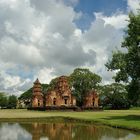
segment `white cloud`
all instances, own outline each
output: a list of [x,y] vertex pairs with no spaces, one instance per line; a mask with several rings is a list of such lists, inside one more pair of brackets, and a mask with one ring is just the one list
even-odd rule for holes
[[84,46],[85,50],[89,50],[90,49],[95,50],[96,54],[96,64],[91,67],[92,66],[86,66],[88,67],[93,71],[102,76],[103,78],[103,83],[108,83],[113,81],[111,79],[114,74],[114,72],[108,72],[106,68],[105,69],[105,64],[110,58],[112,54],[112,51],[116,49],[120,49],[121,47],[121,43],[123,39],[123,33],[117,28],[110,24],[106,24],[105,20],[101,17],[100,16],[96,16],[96,20],[93,22],[92,23],[90,29],[86,31],[83,35],[83,48]]
[[125,28],[128,24],[128,15],[121,13],[115,13],[114,15],[110,16],[106,16],[101,13],[95,13],[96,18],[99,18],[104,20],[105,21],[105,25],[109,24],[116,28],[117,29],[121,29]]
[[7,62],[16,63],[21,63],[26,65],[26,64],[31,66],[34,65],[40,65],[38,64],[43,63],[43,59],[38,48],[34,46],[30,45],[25,45],[21,43],[21,44],[15,41],[13,38],[9,37],[3,37],[0,42],[0,57],[3,61]]
[[138,9],[140,9],[140,0],[127,0],[128,6],[128,10],[133,12],[136,13],[137,13]]
[[[38,77],[42,83],[47,83],[55,76],[69,74],[74,68],[79,67],[87,67],[94,72],[100,74],[103,78],[105,83],[111,80],[112,73],[107,72],[104,65],[108,59],[111,55],[112,51],[116,48],[120,49],[121,43],[123,39],[123,35],[122,30],[127,26],[127,22],[128,16],[121,12],[120,13],[116,12],[111,16],[107,16],[100,13],[96,14],[96,19],[92,21],[91,25],[88,30],[83,31],[77,27],[74,21],[80,17],[83,13],[77,13],[73,7],[79,0],[71,0],[69,4],[64,0],[41,0],[43,1],[35,0],[0,0],[0,10],[1,8],[0,17],[0,70],[0,78],[2,79],[0,82],[0,90],[3,91],[4,90],[18,93],[28,89],[32,84],[33,80]],[[134,10],[137,7],[135,3],[132,3],[132,0],[128,0],[128,7]]]
[[7,73],[4,71],[0,71],[0,82],[1,80],[0,85],[0,89],[3,93],[4,92],[12,94],[20,95],[21,93],[22,92],[23,92],[31,87],[32,83],[32,82],[31,80],[27,78],[28,79],[24,79],[17,75],[11,75]]
[[45,83],[49,84],[51,79],[55,78],[55,75],[53,75],[54,70],[52,69],[44,68],[40,70],[39,70],[37,74],[34,78],[34,80],[37,78],[39,78],[39,80],[41,83]]
[[1,84],[3,84],[4,88],[4,89],[8,89],[10,87],[17,86],[20,82],[20,77],[16,76],[11,76],[7,74],[6,73],[1,71],[0,73],[0,77],[2,81]]

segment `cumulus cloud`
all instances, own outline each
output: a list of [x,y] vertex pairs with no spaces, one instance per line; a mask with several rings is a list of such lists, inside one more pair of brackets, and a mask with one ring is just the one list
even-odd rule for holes
[[128,6],[128,10],[133,12],[136,13],[138,12],[138,8],[140,11],[140,0],[127,0]]
[[26,90],[31,87],[32,83],[32,81],[28,78],[24,79],[19,76],[14,76],[9,74],[4,71],[0,71],[0,82],[1,80],[0,84],[0,88],[1,92],[4,92],[12,94],[20,95],[22,91]]
[[128,22],[128,15],[121,13],[115,13],[114,15],[110,16],[106,16],[101,13],[95,13],[96,18],[99,18],[104,20],[105,21],[105,25],[109,24],[116,28],[117,29],[123,29],[127,26]]
[[[25,90],[25,87],[28,87],[27,84],[31,85],[27,79],[33,80],[37,77],[41,78],[41,82],[47,82],[55,75],[59,75],[69,73],[76,67],[82,66],[86,64],[92,65],[96,63],[96,52],[93,50],[84,51],[81,41],[82,31],[75,26],[74,20],[79,17],[79,13],[76,13],[72,7],[68,5],[63,1],[59,1],[45,0],[41,2],[35,0],[33,1],[26,0],[24,1],[10,0],[0,1],[0,7],[2,12],[0,14],[0,23],[2,32],[0,34],[0,55],[1,63],[6,63],[10,67],[1,66],[5,71],[5,77],[12,76],[9,78],[13,79],[12,83],[16,85],[10,85],[4,78],[4,73],[0,73],[3,77],[3,81],[0,85],[4,87],[0,89],[11,90],[15,91],[14,89],[21,91]],[[19,77],[17,85],[15,77]],[[10,64],[15,66],[15,73],[13,66],[11,69]],[[77,2],[72,0],[71,3],[73,4]],[[53,67],[53,72],[47,71],[52,69]],[[47,72],[46,76],[42,76]],[[26,82],[21,81],[24,79]],[[33,74],[30,73],[33,72]]]
[[37,76],[38,77],[40,82],[42,83],[46,83],[49,84],[51,79],[55,78],[56,75],[53,74],[54,71],[52,67],[52,69],[49,69],[45,67],[45,68],[40,69],[37,74],[38,75],[34,77],[34,79],[35,81]]
[[5,89],[9,89],[7,88],[12,87],[18,85],[20,82],[20,77],[16,76],[11,76],[7,74],[6,73],[1,71],[0,75],[1,85],[0,84],[1,88],[3,87]]
[[87,50],[91,49],[96,51],[96,64],[91,67],[92,66],[86,66],[88,67],[93,71],[97,73],[102,76],[103,80],[103,83],[107,83],[112,82],[112,79],[111,79],[114,74],[114,72],[108,72],[104,65],[108,60],[111,56],[112,55],[112,51],[119,49],[121,49],[121,43],[123,39],[123,35],[122,31],[118,30],[119,29],[110,24],[106,24],[105,20],[101,17],[100,16],[96,16],[96,20],[92,22],[90,29],[86,32],[84,33],[83,38],[84,41],[83,42],[85,49],[86,50]]
[[14,39],[7,36],[8,37],[4,37],[1,39],[0,46],[1,46],[0,49],[0,56],[1,60],[3,60],[5,62],[17,63],[21,63],[23,64],[32,66],[33,65],[40,65],[43,61],[43,59],[39,51],[39,49],[31,45],[25,45],[21,43],[21,44],[15,41]]
[[[121,43],[123,39],[123,34],[122,30],[127,26],[127,22],[128,16],[122,12],[117,12],[110,16],[107,16],[101,13],[95,13],[95,18],[92,22],[89,28],[85,30],[81,29],[76,25],[75,20],[79,20],[84,13],[81,12],[79,13],[74,10],[74,6],[78,3],[78,0],[70,0],[69,2],[65,0],[41,0],[43,1],[35,0],[0,0],[0,7],[1,10],[0,15],[0,80],[0,91],[4,91],[8,92],[19,93],[24,91],[32,86],[32,82],[39,76],[40,81],[44,83],[49,83],[50,80],[56,76],[68,74],[72,72],[74,68],[79,67],[86,67],[95,72],[103,77],[105,83],[109,82],[111,81],[111,77],[114,73],[107,72],[104,65],[111,56],[113,49],[120,49]],[[135,3],[132,3],[132,0],[128,0],[128,7],[133,10],[137,7]],[[137,0],[134,1],[137,3]]]

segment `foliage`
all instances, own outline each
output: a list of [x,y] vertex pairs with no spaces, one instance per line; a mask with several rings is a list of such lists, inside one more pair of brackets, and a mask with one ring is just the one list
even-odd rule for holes
[[102,92],[100,96],[101,96],[100,99],[101,97],[101,102],[104,108],[109,109],[120,109],[129,108],[130,105],[128,99],[128,95],[124,85],[117,83],[113,83],[110,85],[106,85],[102,87]]
[[40,111],[51,110],[61,110],[65,111],[63,110],[72,111],[78,111],[81,109],[79,107],[75,106],[67,106],[63,105],[65,106],[53,106],[39,107],[35,107],[31,108],[33,107],[28,108],[28,110],[36,110]]
[[49,87],[49,85],[47,84],[41,84],[43,93],[47,91]]
[[5,108],[7,107],[8,100],[6,95],[4,94],[6,93],[0,93],[0,107]]
[[17,104],[17,97],[14,95],[10,95],[8,99],[8,108],[16,108]]
[[[29,89],[23,93],[22,93],[18,99],[23,100],[31,99],[32,97],[32,88]],[[48,84],[41,84],[42,88],[43,93],[44,92],[47,91],[48,87]]]
[[113,55],[112,60],[109,60],[106,66],[108,69],[109,70],[117,70],[116,76],[114,77],[117,83],[118,82],[123,81],[129,83],[127,89],[129,96],[128,96],[130,101],[132,105],[138,105],[137,99],[138,101],[140,98],[140,13],[136,15],[135,15],[132,13],[130,13],[129,18],[129,22],[127,32],[126,30],[126,35],[122,44],[122,47],[126,49],[126,51],[125,53],[120,51],[115,52]]
[[77,105],[82,106],[83,102],[83,99],[85,95],[89,90],[96,89],[101,81],[101,77],[98,75],[94,73],[93,73],[87,69],[77,68],[77,70],[76,68],[70,76],[70,83],[73,90],[73,94],[77,97]]
[[131,107],[130,110],[140,110],[140,107]]
[[22,93],[18,99],[22,100],[31,99],[32,95],[32,88],[29,89],[23,93]]
[[57,78],[52,79],[49,85],[48,86],[48,90],[53,90],[55,87],[57,83],[59,77],[55,77]]

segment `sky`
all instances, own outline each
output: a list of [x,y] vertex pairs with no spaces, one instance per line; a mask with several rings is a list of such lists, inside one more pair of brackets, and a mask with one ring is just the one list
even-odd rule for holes
[[31,87],[32,87],[34,80],[38,77],[41,83],[49,83],[52,78],[63,75],[68,75],[73,72],[74,69],[80,67],[89,69],[94,73],[99,74],[102,78],[102,84],[107,84],[114,82],[111,77],[115,75],[115,72],[107,71],[105,64],[111,57],[114,50],[122,50],[121,46],[124,36],[124,32],[127,28],[128,22],[128,13],[131,11],[137,14],[137,9],[139,9],[140,0],[0,0],[0,92],[6,92],[6,93],[19,95]]

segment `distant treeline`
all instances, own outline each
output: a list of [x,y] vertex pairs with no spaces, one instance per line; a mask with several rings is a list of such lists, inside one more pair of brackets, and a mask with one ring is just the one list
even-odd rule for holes
[[16,108],[17,104],[17,97],[15,95],[11,95],[9,96],[5,93],[0,93],[0,108],[7,108],[11,109],[12,108]]

